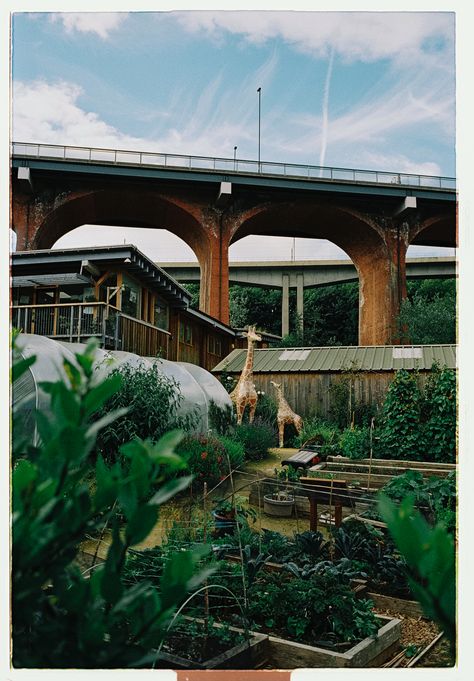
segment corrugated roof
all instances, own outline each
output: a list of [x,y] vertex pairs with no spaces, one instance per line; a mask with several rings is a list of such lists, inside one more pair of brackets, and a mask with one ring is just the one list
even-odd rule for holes
[[[390,371],[402,368],[411,369],[430,370],[434,361],[449,368],[456,368],[456,344],[416,346],[412,345],[396,346],[349,346],[302,348],[277,348],[255,349],[253,371],[257,373],[294,372],[325,372],[347,370],[352,368],[367,371]],[[233,373],[242,371],[246,355],[246,349],[235,349],[214,368],[214,372],[226,371]]]

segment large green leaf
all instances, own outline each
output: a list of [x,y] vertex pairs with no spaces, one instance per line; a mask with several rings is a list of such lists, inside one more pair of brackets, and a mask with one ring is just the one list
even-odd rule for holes
[[105,464],[101,455],[99,453],[96,463],[96,487],[94,497],[94,506],[96,511],[107,508],[116,500],[118,486],[115,477],[108,467]]
[[153,505],[146,505],[139,506],[128,522],[126,530],[127,544],[132,545],[137,544],[146,538],[155,525],[158,517],[158,507]]
[[86,437],[91,439],[95,441],[95,437],[96,438],[99,431],[115,421],[122,416],[126,414],[129,410],[126,406],[112,411],[105,415],[101,418],[96,421],[87,429],[86,433]]
[[120,389],[122,378],[119,373],[116,373],[101,382],[87,393],[84,399],[84,409],[86,418],[95,412],[114,394]]
[[35,465],[26,459],[21,459],[16,465],[13,471],[12,476],[13,494],[19,494],[35,480],[37,476],[37,470]]
[[36,360],[36,355],[19,360],[14,362],[11,371],[11,379],[13,383],[22,375],[26,372],[31,365],[33,365]]
[[167,483],[161,486],[159,490],[154,494],[149,503],[152,504],[160,505],[164,503],[181,491],[188,487],[194,477],[191,475],[174,479]]

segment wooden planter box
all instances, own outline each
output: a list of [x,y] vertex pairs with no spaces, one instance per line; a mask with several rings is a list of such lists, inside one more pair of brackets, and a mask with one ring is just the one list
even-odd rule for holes
[[368,591],[362,596],[373,601],[375,610],[380,611],[389,610],[407,617],[419,618],[420,617],[426,617],[419,603],[417,601]]
[[[203,669],[255,669],[263,666],[267,663],[268,649],[268,636],[266,635],[254,632],[249,632],[250,636],[250,640],[241,643],[214,657],[203,662],[194,662],[185,658],[165,652],[161,652],[155,668],[180,670]],[[231,627],[232,631],[237,631],[243,633],[241,630]],[[218,624],[212,625],[216,627],[222,626]]]
[[378,618],[381,624],[376,638],[367,638],[356,644],[347,651],[343,653],[269,636],[267,644],[269,648],[268,659],[272,668],[283,669],[314,668],[353,668],[376,667],[392,657],[399,646],[400,632],[400,620],[379,615]]

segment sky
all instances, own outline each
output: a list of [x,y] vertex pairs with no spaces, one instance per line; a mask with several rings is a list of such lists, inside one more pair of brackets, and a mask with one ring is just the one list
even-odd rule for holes
[[[233,158],[234,148],[238,159],[257,159],[258,149],[259,86],[261,122],[261,160],[438,175],[455,177],[455,49],[453,12],[348,12],[272,10],[180,10],[138,12],[14,12],[12,26],[13,140],[21,141],[140,150]],[[196,260],[190,248],[167,231],[85,225],[58,240],[55,247],[133,243],[155,261]],[[314,259],[348,257],[329,241],[249,236],[231,247],[230,260]],[[453,249],[411,247],[408,256],[453,255]]]

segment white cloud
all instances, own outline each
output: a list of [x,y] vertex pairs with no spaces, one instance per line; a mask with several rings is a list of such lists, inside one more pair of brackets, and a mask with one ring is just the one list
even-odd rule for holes
[[96,34],[103,39],[107,39],[110,33],[118,29],[120,25],[128,16],[127,12],[118,13],[114,12],[61,12],[52,14],[49,19],[53,22],[62,22],[67,34],[76,32],[87,32]]
[[53,84],[41,80],[30,83],[16,82],[13,89],[13,138],[17,141],[119,148],[123,147],[141,149],[147,144],[144,140],[121,134],[117,129],[101,120],[96,113],[84,111],[77,103],[83,92],[79,86],[63,81]]
[[454,14],[438,12],[343,12],[247,11],[189,11],[174,13],[181,26],[190,32],[199,33],[205,32],[209,36],[222,36],[223,31],[241,35],[250,42],[259,44],[276,37],[281,38],[298,50],[320,57],[326,57],[333,47],[339,55],[350,61],[358,60],[368,62],[380,59],[412,60],[426,49],[428,41],[440,41],[438,47],[452,46],[453,38]]

